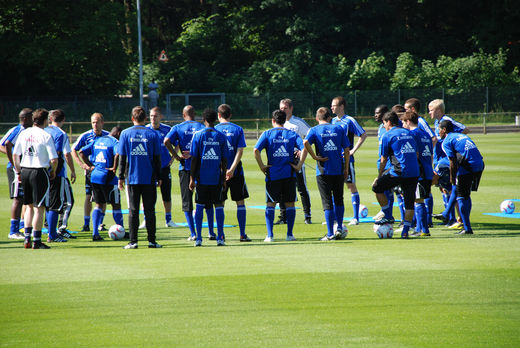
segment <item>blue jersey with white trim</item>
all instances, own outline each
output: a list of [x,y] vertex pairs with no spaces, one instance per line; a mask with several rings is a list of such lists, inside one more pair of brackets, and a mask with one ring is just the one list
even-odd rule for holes
[[419,156],[420,174],[420,179],[431,180],[433,177],[432,159],[433,147],[431,138],[428,133],[419,128],[416,128],[410,131],[414,137],[417,147],[417,152]]
[[171,127],[165,124],[161,123],[160,124],[158,129],[153,128],[152,124],[149,124],[145,126],[149,128],[157,133],[160,139],[161,147],[161,168],[167,167],[170,162],[171,158],[170,154],[163,142],[164,139],[170,131]]
[[221,169],[221,165],[222,159],[228,157],[228,151],[227,140],[224,134],[211,127],[207,127],[194,134],[191,143],[190,155],[193,157],[198,157],[200,160],[200,165],[196,174],[195,177],[198,184],[207,185],[217,185],[225,179],[224,174]]
[[[225,135],[227,139],[228,152],[227,159],[227,169],[229,169],[233,163],[237,152],[239,148],[246,148],[245,136],[242,127],[230,122],[224,122],[215,126],[215,130],[219,131]],[[243,170],[241,166],[236,170],[240,170],[238,173],[235,169],[235,174],[242,174]]]
[[[8,141],[14,146],[19,135],[21,131],[25,129],[22,124],[18,124],[18,125],[10,129],[4,136],[0,141],[1,146],[5,146],[7,141]],[[7,163],[7,168],[12,168],[13,166],[14,165],[10,162]]]
[[442,148],[447,157],[454,160],[458,165],[458,170],[457,175],[462,175],[474,172],[478,172],[484,170],[484,165],[483,158],[477,147],[471,138],[464,134],[451,132],[444,139],[442,143]]
[[267,164],[272,166],[267,170],[266,181],[273,180],[279,180],[296,176],[295,175],[294,170],[290,165],[290,163],[294,163],[294,148],[301,150],[303,149],[303,142],[300,136],[293,131],[282,127],[276,127],[263,132],[255,146],[259,151],[266,149],[267,155]]
[[91,161],[95,168],[91,173],[91,182],[98,184],[117,184],[117,178],[115,175],[109,174],[108,168],[112,168],[114,165],[114,158],[116,154],[118,144],[118,140],[110,135],[105,135],[107,136],[98,137],[91,143],[83,147],[80,151],[86,156],[94,158],[94,161]]
[[434,123],[435,130],[435,134],[437,138],[437,142],[434,149],[434,167],[439,168],[445,167],[449,167],[449,161],[446,157],[446,155],[442,149],[442,145],[443,139],[440,138],[439,129],[439,125],[442,121],[447,120],[451,121],[453,125],[453,131],[457,133],[462,133],[466,127],[462,124],[454,120],[450,117],[444,114],[440,120],[436,119]]
[[[94,131],[91,129],[81,134],[73,145],[72,148],[73,150],[78,151],[86,145],[87,145],[97,138],[97,137],[109,135],[109,132],[105,130],[102,130],[101,135],[96,135]],[[92,157],[88,159],[92,161]]]
[[[191,120],[188,120],[174,126],[166,136],[170,141],[171,145],[174,147],[178,145],[181,152],[190,151],[191,146],[191,142],[194,134],[198,131],[205,128],[205,126],[199,122]],[[191,159],[186,159],[179,163],[179,170],[190,170],[191,166]]]
[[405,178],[410,177],[419,177],[419,167],[417,157],[417,147],[414,138],[409,130],[394,126],[383,135],[381,141],[381,154],[391,162],[392,166],[389,172],[392,176]]
[[[332,122],[330,123],[335,124],[339,122],[343,122],[347,124],[348,128],[347,137],[350,143],[353,147],[354,141],[354,136],[358,136],[359,137],[365,133],[365,131],[361,125],[352,117],[348,115],[344,115],[338,121],[338,118],[333,118]],[[350,156],[350,162],[354,162],[354,156]]]
[[61,167],[59,168],[59,172],[56,173],[56,176],[61,177],[66,177],[66,171],[65,154],[70,152],[70,147],[68,137],[66,133],[62,129],[54,125],[50,125],[43,130],[50,134],[53,139],[55,146],[56,151],[59,157]]
[[328,123],[326,124],[320,124],[310,129],[305,139],[312,145],[315,145],[317,155],[328,158],[328,160],[324,162],[317,161],[316,168],[316,175],[341,175],[344,171],[344,165],[343,150],[351,145],[343,128],[337,124],[333,125],[333,124]]
[[120,138],[117,153],[122,156],[127,156],[128,170],[127,180],[128,184],[154,184],[157,179],[154,175],[154,156],[160,156],[161,151],[160,146],[160,140],[158,134],[147,127],[139,125],[136,125],[122,131]]

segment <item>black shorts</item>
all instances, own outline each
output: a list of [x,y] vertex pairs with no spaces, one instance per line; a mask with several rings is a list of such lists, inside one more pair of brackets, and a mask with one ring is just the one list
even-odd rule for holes
[[179,179],[180,189],[182,204],[182,210],[185,212],[189,212],[193,211],[193,192],[189,189],[190,175],[190,171],[184,170],[179,170]]
[[431,193],[431,188],[432,180],[428,180],[424,179],[418,181],[416,193],[416,199],[424,199],[429,198],[429,197]]
[[50,181],[49,198],[49,203],[48,208],[51,210],[57,211],[61,210],[64,201],[63,196],[64,192],[63,192],[62,188],[64,184],[63,182],[65,178],[57,176],[55,179]]
[[296,201],[296,190],[295,177],[283,179],[273,181],[271,180],[266,182],[266,202],[271,203],[278,203],[283,202],[283,203]]
[[317,185],[320,193],[322,204],[324,210],[333,210],[333,205],[332,200],[334,197],[334,203],[339,206],[343,206],[344,204],[343,196],[344,190],[344,175],[316,175]]
[[20,182],[17,180],[14,167],[10,167],[12,168],[7,168],[7,174],[9,186],[10,198],[15,199],[13,198],[18,198],[22,199],[23,197],[23,188]]
[[49,196],[50,182],[48,170],[45,168],[22,168],[21,171],[22,184],[24,192],[24,200],[23,198],[24,205],[32,204],[36,207],[47,207],[49,202]]
[[216,204],[221,204],[224,200],[224,193],[223,189],[221,185],[206,185],[198,184],[196,187],[196,193],[195,200],[197,204],[203,204],[207,205]]
[[161,169],[161,175],[162,183],[160,187],[163,202],[171,202],[171,184],[172,184],[170,168],[169,166],[168,166]]
[[85,175],[85,194],[87,195],[91,195],[92,193],[92,188],[90,179],[91,177],[91,172],[87,172]]
[[355,169],[354,162],[349,162],[349,173],[347,178],[345,179],[344,180],[345,184],[355,184],[356,180],[355,173]]
[[391,176],[391,175],[387,173],[379,177],[376,181],[372,187],[373,192],[378,193],[383,193],[388,190],[398,185],[401,187],[402,193],[404,200],[406,210],[413,210],[415,202],[415,195],[417,187],[418,177],[404,178]]
[[480,180],[482,175],[482,171],[478,172],[461,175],[458,175],[457,178],[456,193],[458,197],[469,198],[472,191],[477,191],[479,186]]
[[121,197],[120,192],[117,185],[107,184],[100,184],[92,183],[92,199],[95,203],[100,204],[104,204],[109,203],[112,205],[121,203]]
[[231,193],[231,199],[234,201],[240,201],[245,199],[249,197],[247,186],[245,182],[245,178],[243,174],[239,174],[234,176],[230,180],[226,181],[226,187],[224,191],[224,199],[228,199],[227,198],[228,189]]

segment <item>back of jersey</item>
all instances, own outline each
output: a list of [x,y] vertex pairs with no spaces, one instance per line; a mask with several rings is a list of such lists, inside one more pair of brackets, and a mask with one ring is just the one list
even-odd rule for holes
[[204,185],[218,185],[224,178],[221,168],[222,159],[227,157],[227,141],[225,136],[213,128],[206,128],[194,134],[191,144],[190,155],[193,157],[198,157],[200,160],[200,166],[197,175],[197,183]]
[[134,126],[123,131],[120,138],[118,153],[123,156],[127,156],[128,166],[128,171],[127,180],[128,184],[155,184],[156,179],[154,169],[154,156],[160,156],[160,141],[156,132],[143,126]]

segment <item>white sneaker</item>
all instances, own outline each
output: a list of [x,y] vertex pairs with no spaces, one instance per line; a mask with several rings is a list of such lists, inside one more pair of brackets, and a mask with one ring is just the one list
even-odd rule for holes
[[354,219],[351,219],[348,225],[359,225],[359,221],[358,220],[353,218]]
[[335,239],[335,236],[334,235],[329,237],[326,233],[326,235],[319,240],[321,241],[330,241]]
[[286,237],[286,241],[296,241],[296,239],[293,235],[289,235]]
[[146,228],[146,222],[144,219],[139,226],[138,229],[142,229]]
[[196,240],[196,236],[189,236],[187,239],[187,241],[195,241]]
[[269,243],[274,242],[274,238],[272,237],[267,236],[264,240],[264,242],[268,242]]
[[217,246],[225,246],[225,243],[223,239],[218,239],[217,242]]
[[137,249],[138,247],[137,243],[129,243],[122,248],[124,249]]
[[202,240],[196,240],[194,244],[195,247],[199,247],[202,246]]
[[165,227],[168,227],[175,228],[180,226],[178,225],[174,222],[172,221],[174,220],[171,220],[167,223],[166,223]]
[[377,221],[382,219],[384,216],[384,212],[381,211],[379,212],[374,216],[373,215],[373,220]]
[[10,234],[8,236],[9,239],[19,240],[23,240],[25,239],[24,235],[18,232]]

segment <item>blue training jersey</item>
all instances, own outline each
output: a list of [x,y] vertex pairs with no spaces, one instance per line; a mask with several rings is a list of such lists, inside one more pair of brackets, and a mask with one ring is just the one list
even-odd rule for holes
[[300,136],[293,131],[282,127],[276,127],[263,132],[255,146],[259,151],[266,149],[267,155],[267,164],[272,166],[268,170],[266,176],[266,181],[273,180],[271,181],[295,177],[294,169],[289,164],[294,162],[294,154],[293,149],[303,150],[303,142]]
[[225,173],[222,173],[221,166],[222,159],[228,157],[228,151],[227,140],[224,134],[210,127],[207,127],[194,134],[191,143],[190,155],[193,157],[198,157],[200,160],[200,165],[196,174],[195,177],[197,184],[208,185],[217,185],[225,179]]
[[434,149],[434,166],[438,169],[445,167],[449,167],[449,161],[446,155],[442,149],[442,145],[443,139],[440,138],[439,129],[439,125],[441,121],[447,120],[451,121],[453,125],[454,132],[458,133],[462,133],[466,127],[462,124],[454,120],[450,117],[444,114],[440,120],[436,119],[434,123],[435,130],[435,134],[437,138],[437,142]]
[[317,161],[316,168],[316,175],[342,175],[344,171],[344,165],[343,150],[350,147],[351,145],[343,128],[338,123],[334,125],[329,123],[325,124],[320,124],[310,129],[305,139],[312,145],[315,145],[315,151],[317,155],[328,158],[326,162]]
[[458,170],[457,175],[462,175],[474,172],[481,172],[484,168],[483,158],[477,147],[471,138],[464,134],[451,132],[443,139],[442,148],[447,157],[451,159],[455,159],[455,161],[458,165]]
[[151,129],[157,133],[160,139],[161,147],[161,168],[167,167],[171,159],[171,156],[167,148],[164,144],[163,141],[164,139],[170,131],[171,127],[165,124],[161,123],[160,124],[158,129],[153,128],[152,124],[149,124],[145,126]]
[[56,151],[58,155],[58,160],[59,158],[56,176],[61,177],[66,177],[66,167],[65,154],[70,152],[70,146],[68,137],[66,133],[60,128],[53,125],[50,125],[43,130],[50,134],[53,139],[55,146]]
[[[227,169],[229,169],[233,163],[237,152],[239,148],[246,148],[245,136],[242,127],[230,122],[225,122],[219,124],[215,126],[215,129],[219,131],[225,135],[227,139],[228,152],[227,161]],[[243,174],[243,170],[242,166],[238,166],[234,174]]]
[[431,138],[428,133],[419,128],[410,131],[414,137],[417,147],[417,152],[419,157],[420,175],[419,180],[432,180],[433,176],[432,159],[433,147]]
[[[347,124],[349,126],[348,127],[347,137],[351,145],[354,146],[354,136],[358,136],[358,137],[365,133],[365,131],[361,125],[352,117],[348,115],[344,115],[338,121],[338,118],[333,118],[331,124],[335,124],[339,122],[343,122]],[[354,162],[354,156],[350,156],[350,162]]]
[[126,129],[121,133],[117,153],[122,156],[127,156],[128,168],[128,174],[126,177],[128,184],[155,184],[157,178],[154,172],[154,156],[160,156],[160,140],[158,134],[147,127],[139,125],[134,126]]
[[404,178],[411,177],[419,177],[419,168],[416,151],[417,147],[414,138],[409,130],[394,126],[383,135],[381,141],[381,154],[391,162],[390,175]]
[[91,143],[83,147],[80,151],[85,155],[94,159],[91,163],[93,164],[95,168],[91,173],[91,182],[98,184],[110,184],[114,185],[117,184],[117,177],[113,173],[108,171],[108,168],[112,168],[114,165],[114,158],[117,152],[118,140],[110,135],[105,135],[107,136],[98,137]]
[[[22,124],[18,124],[18,125],[10,129],[4,136],[1,140],[0,143],[3,146],[5,146],[8,140],[13,146],[13,149],[20,132],[25,129]],[[13,164],[10,162],[7,163],[7,168],[12,168]]]
[[[191,142],[194,134],[198,131],[205,128],[205,126],[199,122],[195,121],[189,120],[176,125],[172,127],[170,131],[166,136],[170,141],[171,145],[174,147],[178,145],[181,152],[190,151],[191,146]],[[180,162],[179,166],[179,170],[185,170],[189,171],[191,167],[191,159],[187,159]]]
[[[103,129],[101,135],[96,135],[94,131],[91,129],[81,134],[73,145],[72,148],[73,150],[78,151],[86,145],[87,145],[98,137],[103,136],[109,135],[109,132]],[[93,158],[88,158],[90,159],[92,163]]]

